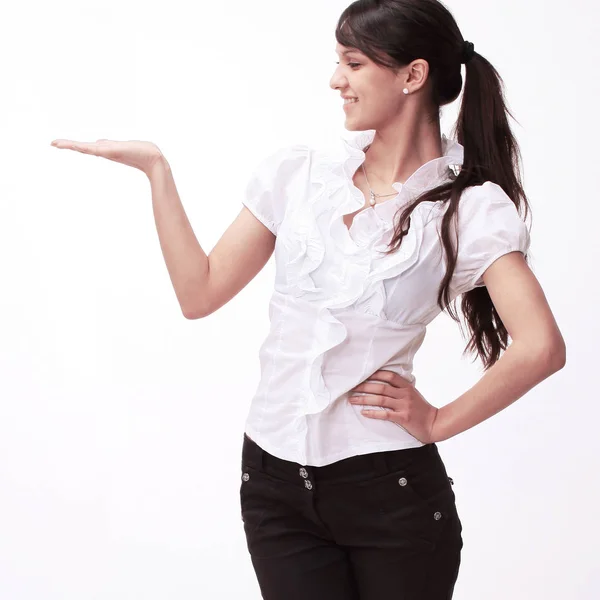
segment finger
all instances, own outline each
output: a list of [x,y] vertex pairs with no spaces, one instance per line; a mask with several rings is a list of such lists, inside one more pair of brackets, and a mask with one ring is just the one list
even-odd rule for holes
[[355,395],[350,395],[348,399],[350,403],[359,405],[364,404],[373,404],[379,397],[379,395],[371,394],[359,394]]
[[382,410],[376,410],[362,409],[361,414],[370,418],[378,419],[383,420],[388,420],[390,411]]
[[395,410],[398,400],[395,398],[383,395],[378,395],[366,394],[359,396],[352,396],[348,399],[350,403],[356,405],[373,405],[385,407]]
[[98,155],[97,147],[97,143],[76,142],[72,140],[56,139],[50,144],[60,149],[68,149],[78,151],[82,153]]
[[69,148],[69,149],[78,144],[78,143],[73,140],[65,139],[56,139],[51,142],[51,145],[61,148]]
[[404,378],[402,376],[395,372],[387,370],[378,370],[374,374],[368,378],[386,382],[400,388],[409,387],[412,385],[411,382]]
[[365,382],[354,388],[354,391],[357,391],[375,394],[385,396],[395,397],[399,397],[398,388],[390,384],[386,383],[376,382],[378,383],[369,382]]

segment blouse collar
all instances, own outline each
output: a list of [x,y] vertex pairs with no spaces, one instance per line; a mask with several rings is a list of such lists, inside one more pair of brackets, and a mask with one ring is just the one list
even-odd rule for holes
[[[409,177],[405,183],[395,182],[391,185],[399,195],[377,204],[373,208],[376,214],[385,221],[392,218],[400,206],[410,201],[428,189],[433,189],[457,173],[464,161],[464,148],[460,143],[442,134],[442,156],[431,160],[422,165]],[[365,130],[351,137],[342,137],[343,144],[346,154],[343,166],[343,170],[350,183],[357,210],[364,205],[364,197],[361,191],[355,187],[352,179],[356,171],[364,161],[366,155],[364,151],[367,145],[371,143],[375,135],[376,130]]]

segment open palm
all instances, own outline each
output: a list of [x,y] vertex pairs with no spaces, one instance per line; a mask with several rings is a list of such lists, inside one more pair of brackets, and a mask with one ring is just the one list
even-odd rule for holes
[[95,142],[80,142],[72,140],[62,139],[56,139],[50,144],[60,149],[68,149],[77,151],[82,153],[95,155],[139,169],[148,175],[156,163],[163,158],[162,151],[152,142],[135,140],[123,141],[100,139]]

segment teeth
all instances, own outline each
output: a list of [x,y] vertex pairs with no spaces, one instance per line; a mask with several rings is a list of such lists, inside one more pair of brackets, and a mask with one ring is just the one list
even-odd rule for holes
[[357,98],[351,98],[349,99],[344,99],[344,104],[346,104],[356,102],[358,101]]

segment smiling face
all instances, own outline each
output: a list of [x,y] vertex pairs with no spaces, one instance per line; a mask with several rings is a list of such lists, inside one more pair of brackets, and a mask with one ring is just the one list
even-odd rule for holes
[[357,49],[349,48],[336,43],[336,50],[339,60],[338,65],[330,81],[330,87],[339,92],[341,96],[356,98],[357,100],[343,106],[346,116],[346,128],[350,130],[357,130],[378,129],[385,123],[397,117],[405,101],[405,95],[402,91],[408,78],[407,74],[401,70],[397,73],[374,62]]

